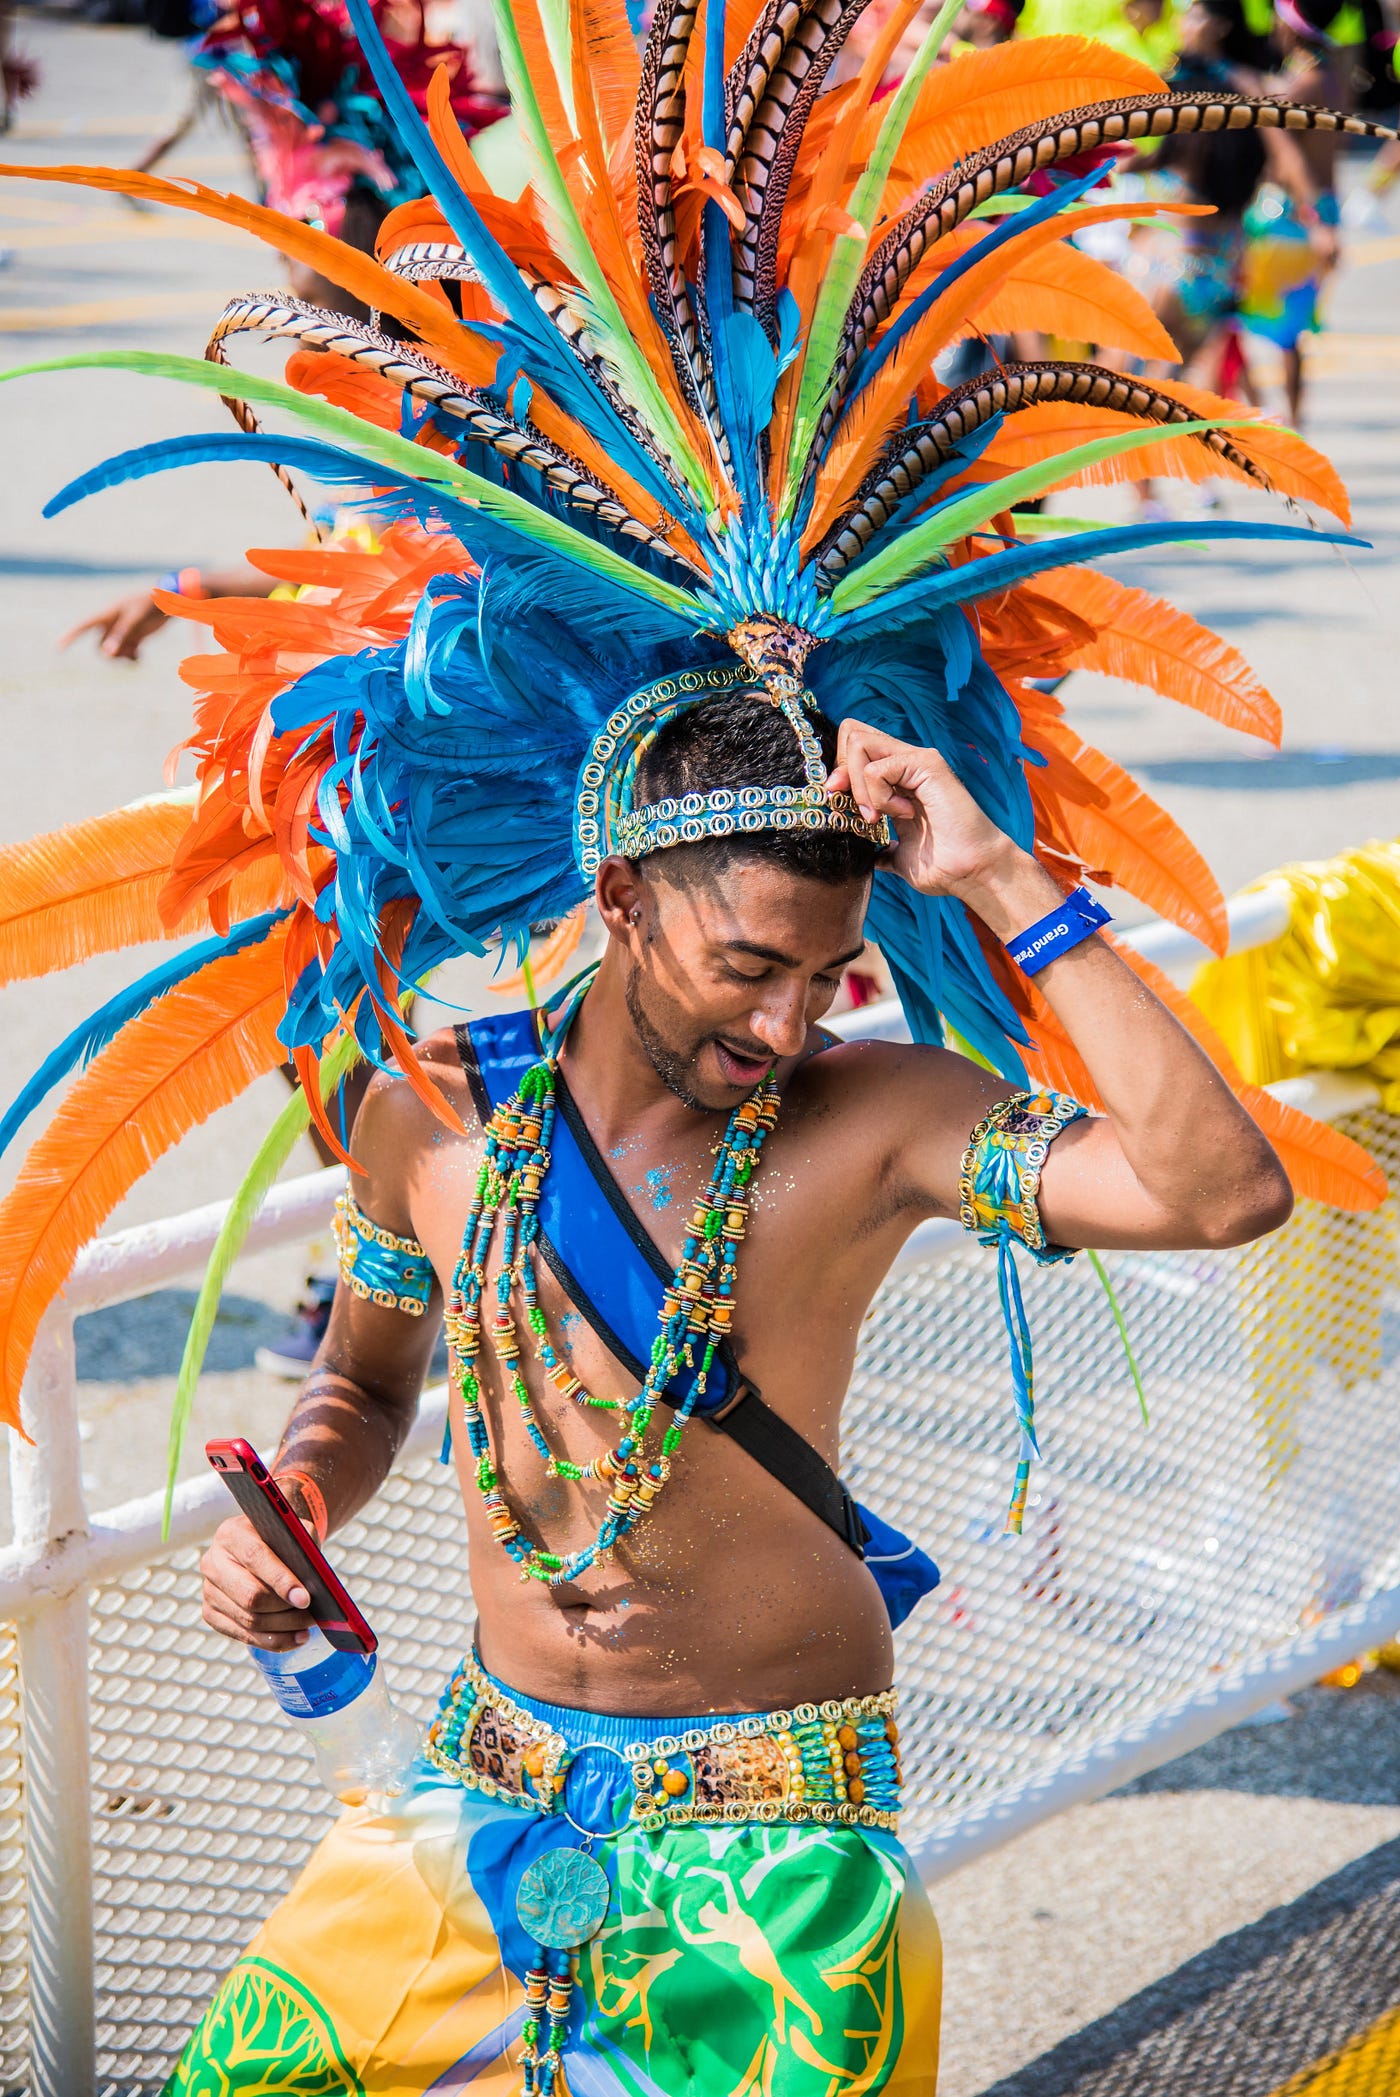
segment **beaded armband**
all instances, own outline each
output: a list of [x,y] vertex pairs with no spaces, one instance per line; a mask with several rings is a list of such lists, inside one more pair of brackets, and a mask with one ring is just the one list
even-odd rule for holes
[[337,1198],[333,1227],[340,1274],[352,1293],[383,1308],[398,1310],[416,1318],[425,1314],[433,1285],[433,1270],[423,1246],[413,1238],[399,1236],[370,1222],[348,1192]]
[[959,1177],[959,1217],[964,1227],[976,1234],[981,1244],[997,1248],[999,1300],[1008,1337],[1014,1402],[1019,1433],[1019,1451],[1006,1525],[1013,1534],[1022,1532],[1031,1461],[1040,1454],[1036,1436],[1033,1356],[1030,1331],[1011,1247],[1013,1238],[1022,1243],[1040,1265],[1073,1257],[1071,1249],[1048,1245],[1038,1209],[1039,1183],[1051,1140],[1072,1122],[1087,1115],[1087,1108],[1068,1096],[1044,1089],[1017,1093],[995,1105],[974,1128],[962,1160]]
[[1039,1182],[1050,1144],[1067,1125],[1087,1114],[1086,1107],[1068,1096],[1046,1089],[1018,1093],[996,1104],[973,1130],[961,1162],[958,1185],[960,1222],[985,1245],[998,1245],[1006,1231],[1013,1233],[1041,1264],[1072,1257],[1070,1250],[1048,1246],[1038,1210]]

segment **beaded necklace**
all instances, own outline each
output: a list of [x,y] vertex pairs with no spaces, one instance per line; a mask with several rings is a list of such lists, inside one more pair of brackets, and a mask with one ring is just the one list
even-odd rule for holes
[[[535,1247],[539,1193],[550,1162],[559,1048],[582,999],[580,991],[545,1044],[544,1056],[526,1072],[516,1093],[493,1112],[485,1128],[485,1151],[444,1316],[477,1480],[492,1532],[527,1577],[555,1586],[573,1581],[607,1554],[649,1513],[671,1474],[671,1461],[732,1322],[738,1246],[745,1234],[749,1189],[766,1138],[777,1121],[779,1093],[771,1072],[730,1117],[708,1185],[694,1208],[682,1256],[664,1296],[645,1380],[636,1396],[619,1401],[598,1398],[586,1388],[553,1345],[537,1294]],[[546,1551],[525,1536],[502,1491],[480,1405],[483,1326],[547,1475],[611,1485],[595,1541],[565,1556]],[[536,1357],[556,1390],[586,1406],[612,1409],[624,1415],[624,1430],[614,1448],[582,1465],[553,1453],[520,1366],[522,1350],[513,1303],[518,1296]],[[648,1434],[660,1395],[683,1364],[695,1374],[657,1448],[648,1449]],[[502,1227],[501,1257],[492,1316],[483,1318],[487,1262],[498,1224]]]

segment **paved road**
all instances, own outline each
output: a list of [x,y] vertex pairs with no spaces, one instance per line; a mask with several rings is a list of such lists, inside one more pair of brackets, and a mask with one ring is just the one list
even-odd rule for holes
[[[1366,1774],[1400,1745],[1400,1705],[1382,1683],[1346,1701],[1319,1692],[1306,1718],[1249,1736],[1245,1777],[1222,1750],[1127,1796],[1080,1809],[949,1882],[939,1897],[949,1956],[945,2097],[973,2097],[1214,1943],[1400,1831],[1400,1792]],[[1301,559],[1260,549],[1200,552],[1123,568],[1189,606],[1245,647],[1283,704],[1285,751],[1272,757],[1185,711],[1131,689],[1081,679],[1071,709],[1084,733],[1136,768],[1203,846],[1227,890],[1286,858],[1317,856],[1399,828],[1400,724],[1393,695],[1400,594],[1400,231],[1355,244],[1332,301],[1333,331],[1318,350],[1311,433],[1342,466],[1374,553]],[[101,663],[86,644],[57,656],[53,638],[81,616],[163,568],[293,539],[297,522],[270,477],[257,468],[186,472],[102,497],[48,524],[41,503],[72,474],[109,453],[174,430],[220,424],[212,403],[132,376],[77,375],[22,381],[0,394],[0,587],[5,605],[0,698],[7,741],[0,777],[0,838],[15,838],[151,790],[188,717],[176,635],[161,636],[138,667]],[[12,184],[0,196],[0,367],[112,343],[196,351],[227,294],[277,280],[276,264],[246,238],[190,231],[179,216],[59,188]],[[5,153],[23,162],[130,160],[172,120],[187,92],[179,54],[134,32],[32,22],[22,31],[46,78]],[[157,1482],[181,1304],[171,1301],[89,1332],[84,1360],[95,1492],[106,1503]],[[283,1410],[285,1392],[246,1371],[252,1345],[296,1290],[299,1262],[279,1256],[246,1264],[221,1366],[205,1381],[206,1418],[258,1434]],[[163,1161],[118,1220],[167,1212],[230,1190],[283,1095],[270,1078]],[[97,961],[54,982],[0,993],[0,1093],[8,1098],[50,1043],[130,974],[130,963]],[[204,119],[168,165],[221,187],[243,180],[235,140]]]

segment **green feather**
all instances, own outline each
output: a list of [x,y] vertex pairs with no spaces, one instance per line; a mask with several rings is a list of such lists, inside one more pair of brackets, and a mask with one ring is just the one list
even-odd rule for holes
[[830,602],[835,613],[849,611],[892,589],[954,544],[1017,503],[1035,498],[1068,477],[1109,458],[1154,444],[1199,435],[1207,430],[1241,427],[1252,418],[1239,417],[1151,425],[1095,440],[971,490],[964,497],[937,510],[837,583]]
[[852,192],[847,211],[863,230],[836,238],[818,294],[808,337],[789,453],[784,515],[791,515],[811,439],[828,397],[837,348],[847,311],[866,258],[870,231],[896,153],[925,80],[964,0],[944,0],[886,111],[871,158]]
[[[188,1330],[178,1374],[170,1424],[162,1538],[168,1538],[178,1469],[198,1383],[228,1276],[275,1181],[298,1141],[310,1124],[310,1108],[300,1087],[280,1112],[257,1151],[231,1203],[210,1254]],[[354,1037],[343,1034],[320,1065],[320,1087],[323,1100],[327,1100],[361,1055]]]
[[454,496],[586,568],[685,617],[702,617],[700,601],[694,594],[654,576],[506,488],[499,487],[447,458],[366,422],[351,413],[267,379],[198,358],[143,351],[82,352],[0,372],[0,381],[61,370],[107,368],[166,378],[264,406],[281,407],[317,433],[353,450],[368,462],[386,464],[425,483],[449,490]]
[[[572,60],[573,42],[569,0],[539,0],[539,15],[564,108],[570,124],[577,130],[577,116],[574,97]],[[512,107],[517,106],[513,90],[511,96]]]
[[1076,517],[1054,512],[1040,513],[1027,512],[1016,514],[1016,539],[1021,540],[1034,540],[1052,538],[1058,536],[1073,536],[1079,533],[1103,528],[1106,521],[1103,517],[1093,518]]
[[1148,1406],[1142,1381],[1119,1302],[1107,1269],[1100,1255],[1094,1250],[1086,1249],[1086,1255],[1105,1292],[1137,1395],[1144,1424],[1150,1424]]
[[[660,442],[668,449],[703,511],[713,505],[713,489],[651,367],[631,333],[582,224],[531,80],[510,5],[498,0],[494,8],[499,51],[514,111],[531,152],[539,183],[553,215],[560,253],[583,289],[590,335]],[[557,83],[566,105],[571,103],[571,77],[556,45],[548,10],[541,13],[547,42],[559,76]],[[564,58],[568,57],[566,21]]]

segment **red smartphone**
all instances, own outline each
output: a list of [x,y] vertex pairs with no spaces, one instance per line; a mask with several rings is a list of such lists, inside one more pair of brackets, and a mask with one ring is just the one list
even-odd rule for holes
[[206,1443],[206,1457],[223,1478],[239,1508],[274,1554],[296,1575],[311,1597],[311,1616],[330,1643],[340,1650],[369,1655],[377,1649],[377,1638],[325,1558],[314,1537],[290,1505],[252,1446],[242,1438],[215,1439]]

